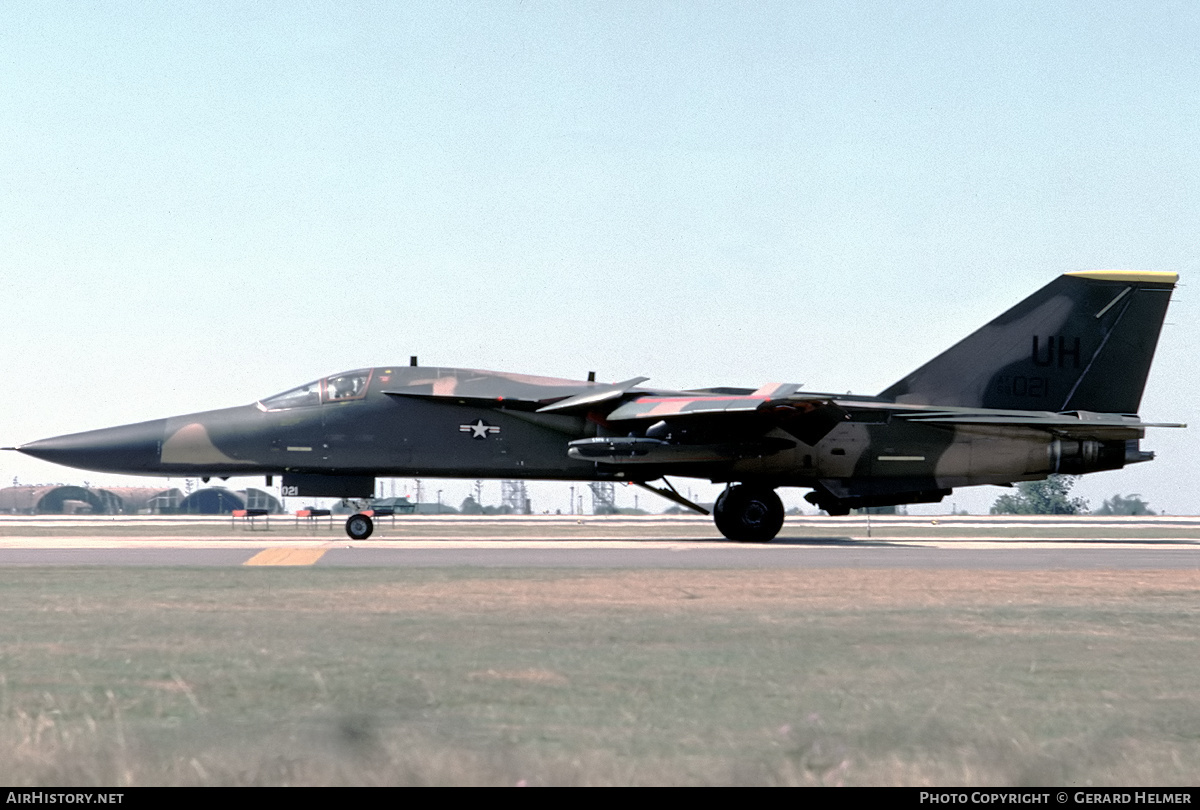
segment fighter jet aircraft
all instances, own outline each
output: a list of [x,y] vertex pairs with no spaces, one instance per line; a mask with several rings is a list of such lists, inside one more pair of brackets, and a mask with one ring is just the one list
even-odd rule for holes
[[[364,498],[374,494],[376,476],[624,481],[639,485],[708,515],[667,482],[670,475],[728,484],[712,508],[716,526],[728,539],[761,543],[776,537],[785,518],[777,487],[808,487],[807,500],[834,516],[855,508],[941,501],[955,487],[1042,479],[1053,473],[1082,474],[1153,459],[1139,444],[1147,427],[1183,427],[1142,422],[1136,414],[1177,274],[1156,272],[1094,271],[1065,274],[874,397],[807,392],[795,384],[768,383],[756,388],[654,389],[641,377],[610,384],[476,370],[409,365],[367,368],[335,374],[248,405],[45,439],[9,449],[69,466],[112,473],[198,477],[281,476],[284,496]],[[374,529],[369,515],[350,516],[345,529],[352,539],[366,539]]]

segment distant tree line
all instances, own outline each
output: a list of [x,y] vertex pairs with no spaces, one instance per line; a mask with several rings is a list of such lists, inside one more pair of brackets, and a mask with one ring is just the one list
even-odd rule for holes
[[1115,516],[1122,515],[1152,515],[1156,514],[1139,494],[1117,495],[1105,500],[1100,508],[1092,512],[1086,499],[1070,496],[1070,492],[1080,476],[1052,475],[1045,480],[1018,483],[1017,492],[1003,495],[997,498],[989,512],[994,515],[1010,514],[1019,515],[1042,514],[1080,515],[1087,514]]

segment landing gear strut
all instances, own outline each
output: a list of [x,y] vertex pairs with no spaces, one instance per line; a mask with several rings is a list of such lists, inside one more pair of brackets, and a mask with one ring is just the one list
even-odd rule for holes
[[716,526],[726,538],[739,542],[768,542],[776,536],[782,527],[784,519],[784,508],[780,499],[772,488],[742,484],[727,487],[717,499],[713,512]]
[[354,514],[347,521],[345,525],[346,532],[351,539],[356,540],[365,540],[373,533],[373,521],[369,516],[361,514]]

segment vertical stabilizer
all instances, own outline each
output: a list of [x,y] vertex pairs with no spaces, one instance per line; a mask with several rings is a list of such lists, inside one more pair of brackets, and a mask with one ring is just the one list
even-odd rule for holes
[[905,403],[1008,409],[1059,411],[1085,410],[1109,413],[1137,413],[1171,293],[1178,276],[1171,272],[1091,271],[1063,275],[881,393],[881,397]]

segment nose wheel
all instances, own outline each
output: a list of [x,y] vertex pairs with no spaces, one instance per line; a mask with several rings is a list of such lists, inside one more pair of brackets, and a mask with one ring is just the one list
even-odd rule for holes
[[351,539],[356,540],[365,540],[371,536],[374,527],[372,519],[369,516],[361,514],[354,514],[347,521],[345,527],[346,532]]
[[776,536],[782,527],[784,519],[784,509],[780,499],[773,489],[742,484],[727,487],[718,498],[714,506],[713,513],[716,526],[726,538],[738,542],[768,542]]

